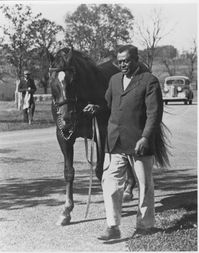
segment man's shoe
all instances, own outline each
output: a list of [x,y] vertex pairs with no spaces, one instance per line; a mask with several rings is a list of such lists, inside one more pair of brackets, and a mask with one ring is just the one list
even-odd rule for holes
[[120,231],[118,227],[108,227],[105,232],[102,236],[98,237],[99,240],[103,240],[105,241],[113,239],[118,239],[122,236],[121,235]]

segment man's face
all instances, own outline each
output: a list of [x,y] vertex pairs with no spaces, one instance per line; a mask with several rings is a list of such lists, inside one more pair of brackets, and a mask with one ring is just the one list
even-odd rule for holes
[[123,51],[125,52],[118,53],[117,58],[118,64],[121,71],[124,75],[131,76],[137,67],[137,61],[136,61],[132,58],[131,57],[128,51]]

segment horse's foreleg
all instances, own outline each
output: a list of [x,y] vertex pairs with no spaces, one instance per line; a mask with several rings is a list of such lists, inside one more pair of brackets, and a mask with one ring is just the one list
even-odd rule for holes
[[62,225],[62,226],[70,224],[71,216],[70,214],[73,209],[74,205],[73,196],[73,185],[74,177],[73,158],[73,142],[66,142],[58,133],[57,136],[60,146],[61,149],[64,156],[64,176],[66,184],[66,198],[65,203],[64,210],[57,223],[57,225]]

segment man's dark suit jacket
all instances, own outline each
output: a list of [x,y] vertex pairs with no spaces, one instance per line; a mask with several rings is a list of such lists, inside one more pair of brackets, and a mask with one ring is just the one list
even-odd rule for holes
[[111,110],[111,113],[108,124],[108,130],[106,152],[112,152],[119,138],[121,152],[127,154],[133,154],[136,143],[142,136],[146,137],[149,141],[149,149],[145,150],[145,155],[152,155],[154,152],[154,138],[159,128],[162,119],[163,109],[163,105],[161,89],[157,78],[141,66],[137,74],[133,77],[125,91],[123,89],[123,73],[118,73],[112,76],[109,83],[109,86],[106,92],[105,96],[108,106]]

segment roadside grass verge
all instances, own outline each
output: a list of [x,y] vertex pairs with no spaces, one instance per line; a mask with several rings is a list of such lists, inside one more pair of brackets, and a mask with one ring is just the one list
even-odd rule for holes
[[41,102],[37,102],[36,104],[33,122],[30,126],[28,123],[23,123],[23,118],[22,111],[17,110],[16,105],[15,107],[14,101],[0,101],[0,132],[3,131],[21,130],[25,129],[44,128],[54,126],[55,124],[52,117],[51,110],[51,102],[49,101]]
[[[172,203],[173,207],[168,205],[161,207],[156,207],[156,222],[155,226],[157,229],[157,231],[150,234],[140,236],[136,238],[131,238],[127,243],[127,247],[129,251],[170,251],[197,251],[197,191],[183,194],[177,194],[173,201],[174,201],[179,197],[179,201]],[[189,199],[184,198],[188,197]]]

